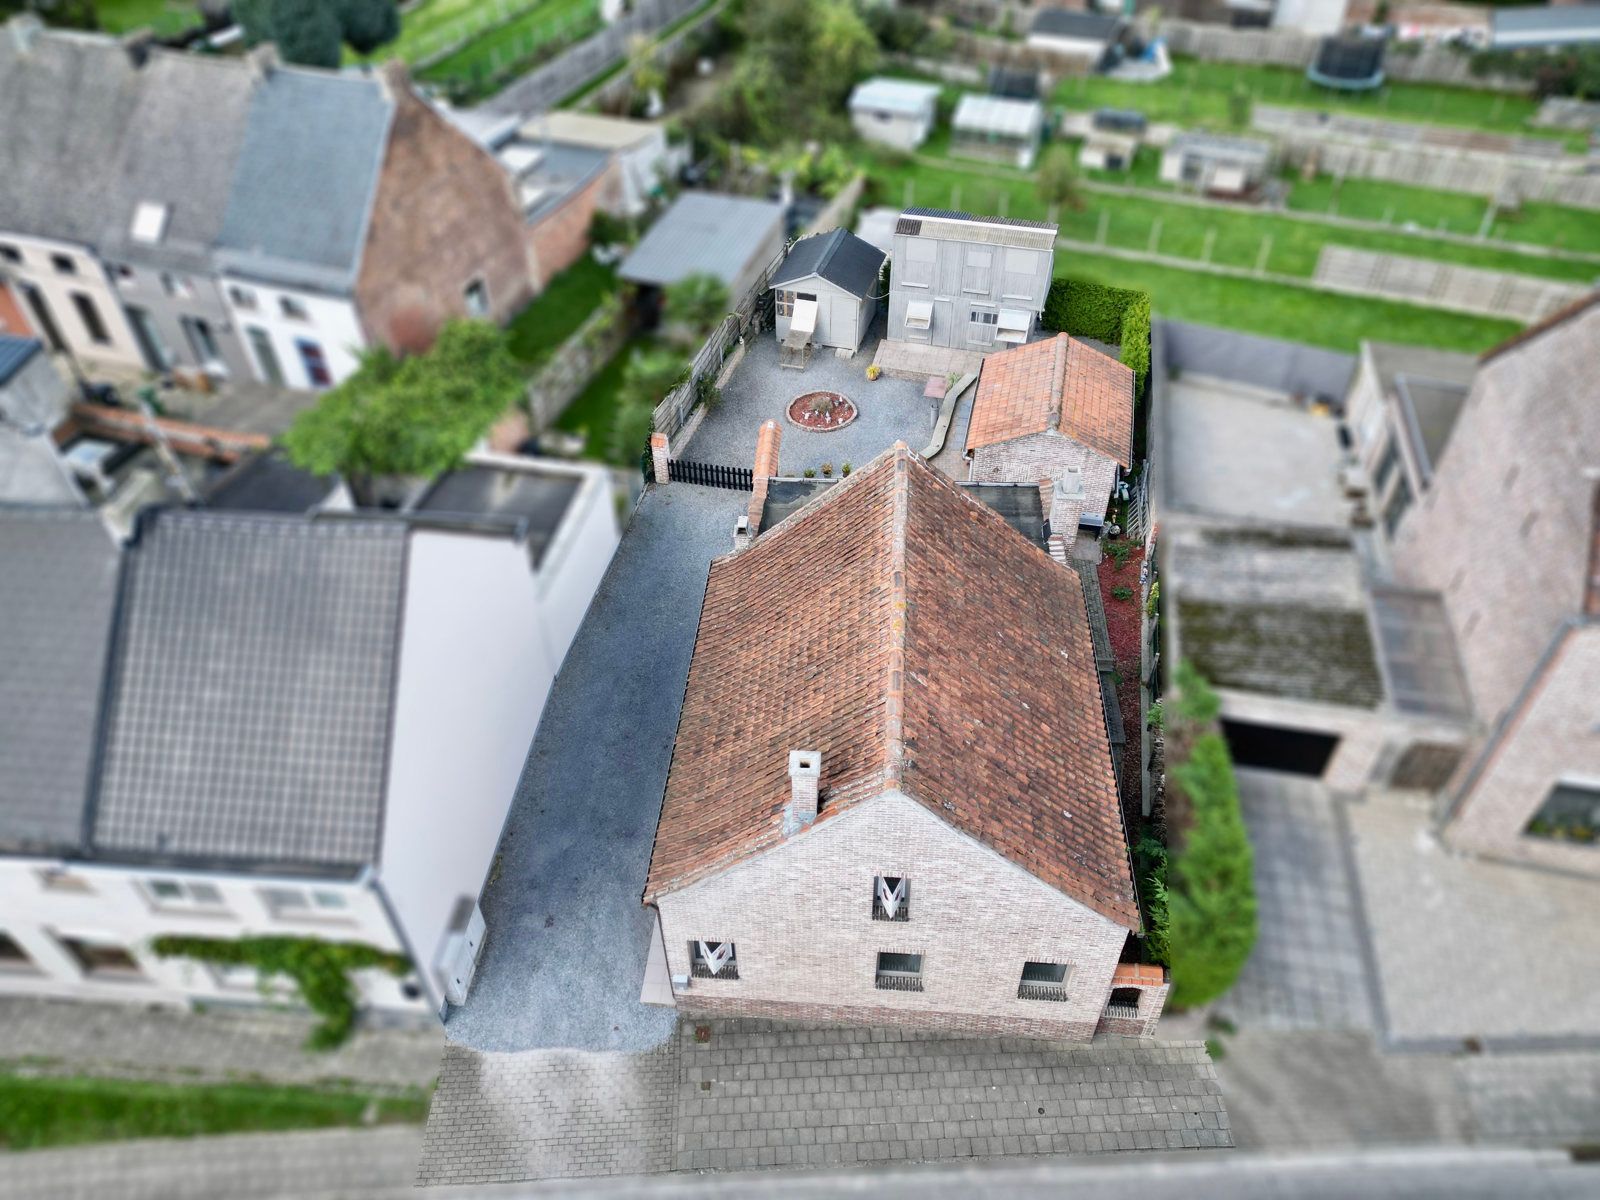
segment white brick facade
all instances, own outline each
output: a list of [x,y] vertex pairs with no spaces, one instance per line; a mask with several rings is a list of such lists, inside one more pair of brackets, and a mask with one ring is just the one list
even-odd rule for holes
[[969,479],[973,481],[1025,483],[1048,479],[1059,483],[1071,469],[1082,472],[1083,501],[1076,505],[1056,503],[1050,514],[1052,531],[1072,542],[1081,515],[1105,516],[1120,469],[1115,461],[1054,430],[979,447],[973,451]]
[[[1105,1008],[1128,931],[1045,884],[900,793],[892,792],[817,823],[747,861],[657,900],[676,1003],[684,1012],[921,1026],[970,1033],[1005,1033],[1085,1040],[1092,1036]],[[1069,964],[1066,1001],[1022,1000],[1017,995],[1023,964],[1029,960]],[[879,990],[874,983],[878,952],[922,954],[922,992]],[[690,978],[690,941],[734,941],[739,979]],[[874,920],[871,892],[876,875],[909,878],[909,920]],[[1153,1028],[1163,995],[1152,989],[1141,1002],[1140,1019]]]

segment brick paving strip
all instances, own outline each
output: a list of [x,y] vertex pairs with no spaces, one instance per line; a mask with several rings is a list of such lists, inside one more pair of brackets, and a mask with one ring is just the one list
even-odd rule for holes
[[605,1174],[867,1164],[1029,1155],[1231,1147],[1232,1138],[1216,1075],[1202,1044],[1107,1041],[1089,1046],[1013,1039],[961,1039],[895,1029],[808,1027],[730,1020],[706,1022],[707,1041],[696,1040],[696,1024],[685,1022],[665,1046],[645,1054],[546,1051],[483,1055],[456,1045],[448,1048],[426,1135],[418,1183],[432,1185]]

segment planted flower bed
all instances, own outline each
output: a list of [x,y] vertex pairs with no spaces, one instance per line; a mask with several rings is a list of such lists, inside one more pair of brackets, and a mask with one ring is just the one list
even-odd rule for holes
[[787,416],[790,422],[804,429],[819,432],[833,431],[844,428],[853,422],[859,414],[856,405],[842,394],[830,391],[820,391],[803,394],[791,401],[787,410]]

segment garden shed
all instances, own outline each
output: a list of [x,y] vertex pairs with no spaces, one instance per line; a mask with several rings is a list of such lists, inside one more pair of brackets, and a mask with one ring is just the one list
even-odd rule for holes
[[1160,171],[1161,182],[1190,186],[1204,193],[1225,196],[1241,196],[1251,192],[1267,179],[1273,163],[1273,149],[1270,143],[1256,139],[1189,132],[1178,135],[1169,143],[1163,155]]
[[862,138],[907,151],[914,150],[926,140],[934,125],[940,88],[935,84],[879,77],[866,80],[856,86],[848,101],[853,126]]
[[796,241],[772,278],[776,331],[779,346],[799,348],[812,345],[856,352],[876,316],[882,291],[880,279],[885,252],[842,228]]
[[956,108],[952,122],[951,154],[979,158],[1025,169],[1031,168],[1039,149],[1044,125],[1044,110],[1039,102],[1012,99],[989,95],[968,94],[963,97]]
[[658,219],[618,267],[619,278],[640,288],[642,302],[653,305],[663,290],[694,274],[710,274],[727,286],[730,303],[735,305],[759,282],[765,269],[783,251],[786,210],[783,204],[745,197],[705,192],[685,192]]

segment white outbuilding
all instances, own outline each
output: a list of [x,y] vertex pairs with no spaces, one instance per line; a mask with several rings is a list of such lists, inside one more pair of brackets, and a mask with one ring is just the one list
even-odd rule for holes
[[1044,109],[1040,102],[979,94],[966,94],[959,103],[952,119],[951,154],[978,158],[1024,169],[1031,168],[1038,152],[1044,125]]
[[915,81],[876,77],[857,84],[850,97],[849,106],[853,126],[861,137],[906,151],[915,150],[927,139],[936,120],[937,100],[940,89],[937,85]]
[[786,363],[802,366],[809,346],[826,347],[856,352],[877,314],[881,288],[880,279],[886,253],[842,228],[796,241],[773,276],[776,333]]

